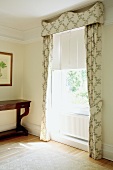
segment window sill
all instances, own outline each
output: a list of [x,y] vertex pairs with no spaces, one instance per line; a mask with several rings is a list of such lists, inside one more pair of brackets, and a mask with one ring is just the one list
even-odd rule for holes
[[75,109],[62,109],[61,113],[68,114],[75,114],[80,115],[89,116],[90,114],[89,108],[81,109],[82,108],[77,108]]

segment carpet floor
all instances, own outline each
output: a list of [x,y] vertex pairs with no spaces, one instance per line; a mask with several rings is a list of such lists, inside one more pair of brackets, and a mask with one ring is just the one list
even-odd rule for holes
[[[0,170],[108,170],[107,168],[100,166],[102,165],[94,164],[93,162],[84,160],[81,161],[81,160],[73,155],[70,155],[69,152],[64,152],[66,151],[61,150],[54,145],[56,144],[51,144],[51,142],[45,143],[47,142],[42,142],[34,143],[30,142],[25,144],[20,142],[18,145],[12,144],[12,146],[8,148],[7,148],[6,144],[4,147],[6,147],[9,155],[5,157],[5,155],[0,149],[0,152],[2,152],[2,158],[4,159],[0,159]],[[1,148],[4,149],[6,148]]]

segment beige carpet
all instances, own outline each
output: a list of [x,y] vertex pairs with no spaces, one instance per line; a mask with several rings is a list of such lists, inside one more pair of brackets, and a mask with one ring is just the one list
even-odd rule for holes
[[18,146],[16,145],[15,144],[12,148],[8,148],[8,151],[13,148],[13,154],[12,154],[5,158],[5,154],[3,161],[1,158],[0,163],[0,170],[107,170],[107,168],[105,168],[99,165],[97,165],[89,161],[82,161],[78,158],[73,155],[68,154],[68,152],[64,152],[61,150],[55,147],[55,145],[51,145],[48,143],[44,143],[40,142],[38,143],[27,143],[29,144],[18,143]]

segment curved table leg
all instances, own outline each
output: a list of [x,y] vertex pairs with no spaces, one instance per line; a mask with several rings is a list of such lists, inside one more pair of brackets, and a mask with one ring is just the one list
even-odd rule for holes
[[29,112],[29,108],[25,108],[25,112],[22,114],[20,114],[20,109],[21,108],[17,109],[17,118],[16,131],[19,132],[23,132],[23,134],[27,136],[28,135],[28,131],[21,125],[21,119],[25,116],[27,116]]

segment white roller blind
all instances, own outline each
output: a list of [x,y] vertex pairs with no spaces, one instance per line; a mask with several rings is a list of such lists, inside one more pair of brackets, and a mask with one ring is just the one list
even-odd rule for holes
[[60,49],[60,34],[57,34],[53,36],[53,54],[52,67],[53,70],[57,70],[61,69],[60,65],[61,63],[60,58],[61,60]]
[[53,70],[59,69],[57,70],[64,69],[78,69],[85,68],[86,58],[85,44],[84,39],[84,28],[81,29],[78,29],[67,32],[63,33],[65,32],[59,34],[55,34],[53,40],[53,61],[52,66]]
[[61,64],[61,69],[65,69],[69,67],[70,63],[70,37],[69,33],[64,34],[64,33],[60,35],[60,50]]

